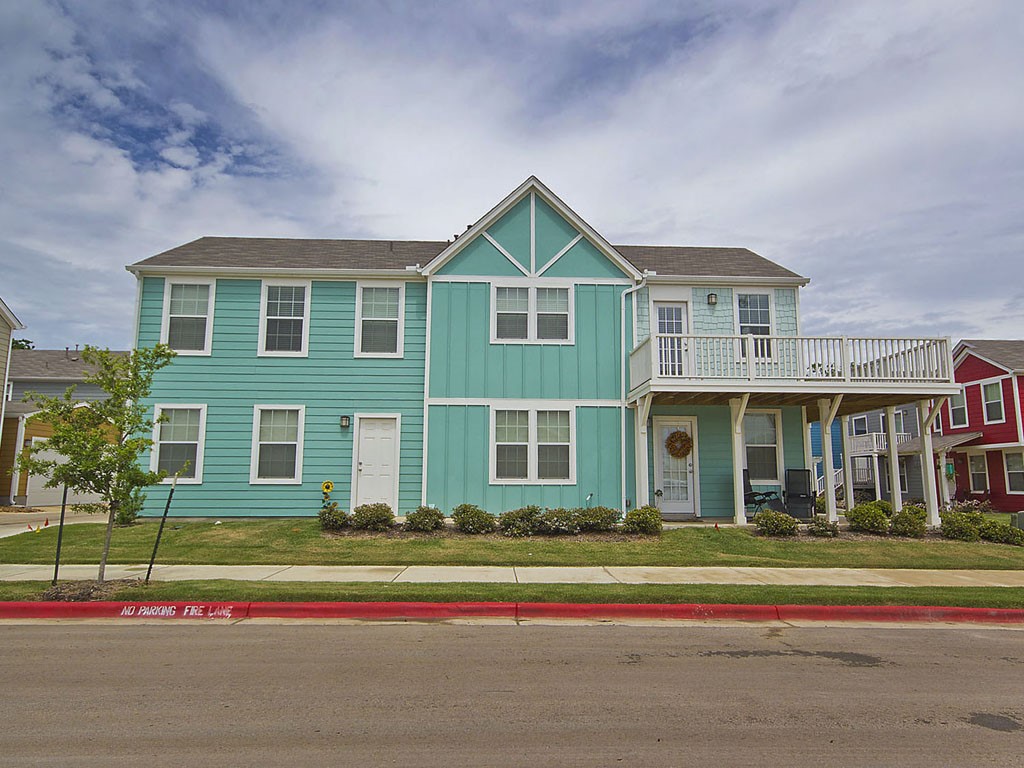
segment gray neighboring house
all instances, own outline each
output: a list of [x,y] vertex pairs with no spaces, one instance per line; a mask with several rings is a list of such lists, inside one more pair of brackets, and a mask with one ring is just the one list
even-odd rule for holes
[[[37,441],[45,440],[53,432],[48,424],[28,419],[37,410],[33,403],[24,399],[30,392],[46,396],[61,396],[70,386],[75,386],[75,401],[87,402],[103,399],[107,394],[95,385],[83,383],[89,367],[82,361],[78,348],[58,350],[12,350],[8,380],[3,404],[5,408],[4,428],[0,436],[0,504],[25,504],[29,506],[43,506],[60,503],[60,489],[45,489],[41,478],[27,477],[16,471],[14,464],[17,452]],[[83,503],[94,499],[72,496],[72,503]]]

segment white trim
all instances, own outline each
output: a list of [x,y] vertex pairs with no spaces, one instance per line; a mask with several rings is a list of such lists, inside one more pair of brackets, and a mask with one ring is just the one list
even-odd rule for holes
[[[206,434],[207,404],[157,403],[154,407],[154,425],[150,450],[150,472],[157,472],[160,443],[158,439],[160,424],[156,421],[165,410],[199,410],[200,414],[195,473],[194,478],[181,478],[176,482],[183,485],[197,485],[202,484]],[[162,479],[161,484],[171,484],[174,480],[173,475]]]
[[1024,420],[1022,420],[1022,404],[1019,383],[1019,377],[1015,375],[1012,378],[1012,386],[1014,397],[1016,416],[1018,431],[1018,440],[1024,445]]
[[1017,448],[1024,448],[1024,444],[1016,442],[1003,442],[999,443],[984,443],[965,447],[964,445],[953,446],[946,450],[953,452],[958,452],[966,450],[984,451],[1008,448],[1016,449]]
[[955,424],[953,416],[953,406],[952,399],[957,395],[950,395],[948,399],[949,423],[948,430],[964,429],[969,427],[969,410],[967,406],[967,384],[958,382],[960,389],[959,395],[963,398],[964,424]]
[[353,413],[353,437],[349,508],[351,511],[357,506],[358,488],[358,477],[360,426],[363,419],[389,419],[395,422],[395,442],[393,495],[394,501],[393,510],[397,515],[400,502],[399,495],[400,481],[401,435],[401,414],[393,412],[376,413],[372,412]]
[[518,287],[559,287],[567,284],[582,285],[608,285],[635,286],[634,281],[625,279],[614,278],[550,277],[537,276],[533,277],[470,275],[431,275],[429,281],[439,283],[463,283],[488,284],[497,279],[502,285]]
[[24,330],[25,326],[0,297],[0,317],[2,317],[12,329],[12,333],[16,330]]
[[421,505],[426,505],[427,501],[429,423],[431,360],[432,306],[432,281],[428,277],[426,287],[426,300],[424,380],[424,394],[422,428],[422,448]]
[[[777,480],[750,477],[751,484],[775,486],[784,487],[784,469],[785,465],[784,452],[783,414],[781,409],[763,408],[746,408],[741,421],[741,428],[747,415],[758,413],[769,413],[775,415],[776,429]],[[742,469],[747,469],[747,447],[745,427],[743,427],[741,436],[744,450]],[[822,434],[823,444],[826,436],[824,428]],[[758,447],[768,447],[766,446],[754,446]]]
[[537,272],[537,276],[541,276],[560,259],[583,238],[583,234],[576,234],[578,235],[559,251]]
[[[442,398],[427,398],[427,404],[431,406],[456,406],[485,407],[495,405],[500,405],[502,410],[526,410],[534,408],[541,410],[558,410],[570,407],[606,407],[622,408],[623,402],[618,399],[610,399],[604,400],[596,399],[586,400],[562,398],[540,399],[505,398]],[[552,408],[545,407],[552,404]]]
[[[698,433],[698,417],[694,415],[676,415],[660,415],[652,418],[652,430],[656,436],[659,425],[668,422],[688,421],[691,425],[692,451],[692,469],[690,473],[693,479],[691,491],[691,498],[693,502],[693,515],[697,518],[701,518],[700,501],[699,444]],[[659,482],[659,472],[661,468],[661,453],[655,441],[651,440],[654,444],[654,481]],[[690,514],[687,512],[674,512],[662,510],[663,514]]]
[[[488,416],[489,428],[489,484],[499,486],[510,485],[569,486],[576,485],[577,469],[577,460],[576,407],[556,401],[532,401],[532,406],[520,406],[492,401]],[[500,410],[520,410],[528,412],[528,473],[526,478],[518,479],[496,478],[496,448],[495,429],[496,413]],[[537,420],[538,411],[560,411],[569,413],[570,440],[569,445],[569,477],[565,479],[541,479],[537,477],[538,449]]]
[[1023,460],[1024,458],[1024,447],[1020,450],[1016,451],[1009,451],[1005,450],[1001,451],[1001,455],[1003,467],[1004,481],[1004,492],[1008,495],[1024,495],[1024,490],[1015,491],[1010,489],[1008,465],[1006,459],[1008,454],[1021,454]]
[[537,275],[536,260],[536,194],[531,190],[530,197],[530,275]]
[[[868,416],[864,414],[851,417],[851,430],[850,435],[855,436],[864,435],[868,434]],[[864,432],[857,432],[857,423],[859,420],[863,420],[864,428]]]
[[800,277],[789,278],[779,277],[765,277],[730,275],[675,275],[657,274],[648,278],[651,284],[665,284],[689,286],[720,286],[735,289],[747,286],[755,286],[759,288],[792,287],[800,287],[808,284],[811,279]]
[[482,237],[484,238],[493,246],[514,266],[525,276],[530,277],[530,272],[522,265],[497,241],[486,231],[482,232]]
[[[575,284],[567,281],[537,285],[532,282],[526,285],[506,282],[503,278],[490,283],[490,345],[554,345],[571,346],[575,344]],[[537,288],[555,288],[568,290],[567,339],[537,339]],[[505,339],[497,337],[497,314],[496,293],[498,288],[516,288],[528,290],[527,329],[527,337],[523,339]]]
[[134,276],[136,280],[136,294],[134,310],[133,344],[132,349],[138,349],[139,342],[142,299],[143,277],[137,274]]
[[1014,372],[1006,366],[980,354],[974,350],[973,346],[960,342],[957,346],[953,353],[954,359],[954,368],[959,367],[967,356],[972,356],[980,360],[1004,371],[1009,374]]
[[[354,335],[353,358],[386,358],[397,359],[404,358],[405,295],[405,282],[399,282],[396,287],[395,281],[357,281],[356,286],[355,326]],[[368,288],[379,288],[398,289],[399,293],[398,302],[398,307],[396,353],[373,353],[361,351],[362,325],[362,299],[363,289]]]
[[20,471],[17,459],[23,452],[23,446],[25,430],[28,415],[23,414],[18,417],[18,424],[15,441],[15,461],[11,476],[10,497],[10,503],[14,506],[20,479]]
[[[301,485],[304,445],[305,405],[289,404],[255,404],[253,408],[252,437],[251,448],[249,485]],[[297,410],[299,414],[297,431],[295,475],[292,479],[280,478],[257,478],[259,445],[259,418],[261,410]]]
[[741,291],[741,287],[737,287],[733,289],[733,315],[734,331],[737,336],[742,335],[740,327],[738,299],[741,295],[763,295],[768,297],[769,325],[770,330],[768,336],[776,337],[776,312],[774,296],[774,290],[749,290]]
[[[967,457],[967,464],[968,484],[969,492],[973,494],[981,494],[991,492],[991,485],[987,460],[987,452],[968,449],[966,453]],[[983,459],[985,470],[985,487],[982,489],[975,489],[973,476],[974,474],[971,464],[971,458],[979,456]]]
[[126,266],[126,271],[138,276],[152,276],[157,277],[170,275],[186,277],[200,277],[247,278],[263,279],[280,277],[284,280],[288,278],[346,282],[361,278],[372,279],[397,279],[415,281],[420,281],[424,279],[415,269],[414,265],[400,269],[300,268],[265,267],[232,267],[214,266],[146,265],[136,264]]
[[[1006,422],[1006,415],[1005,398],[1002,383],[1006,377],[1000,377],[992,379],[978,381],[981,406],[984,425],[997,424],[1001,424]],[[1001,415],[1000,419],[989,420],[987,404],[997,402],[995,401],[986,401],[985,387],[996,384],[999,394],[999,400]]]
[[[202,350],[174,350],[178,356],[210,356],[212,352],[212,344],[214,317],[216,284],[216,278],[195,278],[187,280],[173,280],[165,277],[164,284],[164,291],[161,318],[160,343],[168,344],[170,314],[169,309],[171,289],[173,285],[207,285],[209,290],[208,297],[204,345]],[[197,315],[191,316],[185,314],[181,317],[200,317]]]
[[[276,278],[274,279],[265,279],[261,281],[261,294],[259,312],[259,331],[257,353],[257,357],[308,357],[309,343],[310,310],[312,301],[312,280]],[[268,351],[265,348],[267,319],[267,295],[269,286],[304,286],[305,290],[302,349],[298,351]]]

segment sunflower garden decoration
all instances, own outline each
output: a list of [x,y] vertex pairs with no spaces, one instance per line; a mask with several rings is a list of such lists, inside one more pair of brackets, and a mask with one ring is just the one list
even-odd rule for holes
[[691,454],[693,447],[693,442],[691,436],[687,433],[681,430],[677,430],[669,434],[665,441],[665,446],[666,450],[671,457],[678,459],[683,459]]
[[323,530],[339,530],[347,524],[347,516],[344,512],[339,510],[336,502],[331,501],[331,494],[334,488],[333,482],[329,480],[323,482],[321,486],[322,494],[322,503],[320,512],[318,516]]

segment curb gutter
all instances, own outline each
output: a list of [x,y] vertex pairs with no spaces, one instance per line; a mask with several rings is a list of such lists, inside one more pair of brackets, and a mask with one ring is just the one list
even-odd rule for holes
[[926,622],[1024,625],[1024,609],[1001,609],[933,606],[826,606],[802,605],[606,604],[468,602],[444,603],[416,602],[198,602],[0,602],[0,620],[34,619],[213,620],[238,620],[266,618],[293,619],[342,619],[394,621],[433,621],[463,618],[501,618],[514,620],[559,619],[611,620],[617,619],[718,620],[761,622],[782,621]]

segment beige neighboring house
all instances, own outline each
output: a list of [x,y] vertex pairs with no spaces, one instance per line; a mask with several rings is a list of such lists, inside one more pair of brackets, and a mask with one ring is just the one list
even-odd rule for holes
[[[18,451],[43,442],[53,434],[50,423],[30,418],[37,412],[37,406],[25,397],[31,393],[53,397],[61,396],[69,387],[75,386],[75,400],[84,403],[105,398],[107,393],[95,385],[83,382],[89,369],[81,358],[81,351],[66,348],[57,350],[12,350],[10,355],[8,383],[4,399],[6,409],[3,432],[0,436],[0,505],[11,504],[40,507],[61,504],[62,488],[45,488],[46,477],[28,475],[18,472],[15,466],[15,458]],[[98,497],[71,493],[69,503],[84,503],[98,501]],[[58,458],[56,454],[43,454],[41,458]]]
[[14,331],[26,328],[0,297],[0,441],[2,441],[5,410],[7,403],[9,391],[8,375]]

